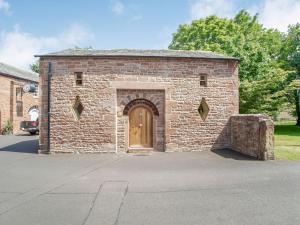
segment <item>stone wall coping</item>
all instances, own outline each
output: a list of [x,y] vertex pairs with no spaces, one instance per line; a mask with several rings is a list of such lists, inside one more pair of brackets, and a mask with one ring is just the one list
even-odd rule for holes
[[232,117],[268,117],[266,115],[262,114],[233,114]]
[[230,117],[233,118],[256,118],[260,120],[270,120],[272,119],[268,116],[264,114],[234,114]]

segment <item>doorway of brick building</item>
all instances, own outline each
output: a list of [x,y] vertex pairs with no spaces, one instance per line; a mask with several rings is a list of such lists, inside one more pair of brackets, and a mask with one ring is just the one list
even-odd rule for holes
[[151,110],[144,106],[137,106],[132,109],[129,114],[129,147],[132,148],[153,148],[153,116]]

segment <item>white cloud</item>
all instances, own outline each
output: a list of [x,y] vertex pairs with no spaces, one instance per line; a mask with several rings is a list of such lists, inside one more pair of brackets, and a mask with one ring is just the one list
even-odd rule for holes
[[113,5],[112,6],[112,12],[116,15],[118,16],[123,15],[130,21],[139,21],[143,19],[143,16],[140,9],[140,6],[136,4],[130,4],[126,5],[120,1],[112,1]]
[[125,7],[123,3],[119,1],[117,1],[113,4],[112,11],[113,13],[117,15],[119,15],[123,14]]
[[[265,27],[270,28],[276,28],[281,31],[287,31],[288,25],[293,24],[300,22],[300,0],[262,0],[261,2],[253,4],[248,4],[245,9],[252,15],[259,13],[259,20]],[[190,6],[190,17],[193,19],[197,19],[211,15],[216,15],[218,16],[232,18],[238,11],[242,9],[239,1],[235,0],[194,0]]]
[[236,11],[235,10],[235,5],[233,0],[197,0],[192,3],[190,7],[190,15],[192,19],[197,19],[208,16],[213,15],[215,15],[225,17],[229,17],[233,16]]
[[298,22],[300,22],[300,1],[298,0],[265,0],[263,5],[262,6],[259,11],[259,19],[266,27],[271,28],[276,28],[281,31],[287,31],[288,25],[290,24],[294,24]]
[[7,1],[3,0],[0,0],[0,11],[2,11],[6,13],[9,13],[10,11],[10,5]]
[[35,61],[34,55],[37,54],[50,52],[72,47],[82,44],[86,41],[93,39],[93,34],[91,33],[85,28],[77,24],[73,24],[63,32],[55,36],[50,37],[36,36],[32,34],[20,30],[18,26],[15,27],[13,31],[2,31],[0,34],[0,61],[6,63],[19,67],[26,69],[28,69],[29,65]]

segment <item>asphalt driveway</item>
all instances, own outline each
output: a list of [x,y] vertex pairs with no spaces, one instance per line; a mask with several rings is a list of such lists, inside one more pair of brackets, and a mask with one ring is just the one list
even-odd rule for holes
[[149,155],[142,155],[86,154],[82,155],[74,154],[39,155],[34,153],[38,147],[37,136],[0,136],[0,225],[30,224],[39,225],[84,225],[111,224],[126,225],[166,225],[224,224],[229,225],[292,224],[300,224],[300,163],[289,161],[257,161],[227,150],[215,152],[169,153],[153,153]]

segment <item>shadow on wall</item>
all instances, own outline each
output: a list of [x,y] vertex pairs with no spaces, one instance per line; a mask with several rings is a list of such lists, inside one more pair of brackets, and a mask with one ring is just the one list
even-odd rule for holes
[[216,154],[223,157],[224,158],[230,158],[236,160],[257,160],[256,158],[249,156],[243,154],[230,149],[230,141],[231,137],[230,130],[230,119],[229,119],[226,124],[226,125],[218,136],[215,142],[213,143],[211,151]]
[[0,148],[0,151],[13,152],[26,153],[37,154],[38,152],[39,145],[38,140],[29,140],[27,141],[23,141],[7,146]]

